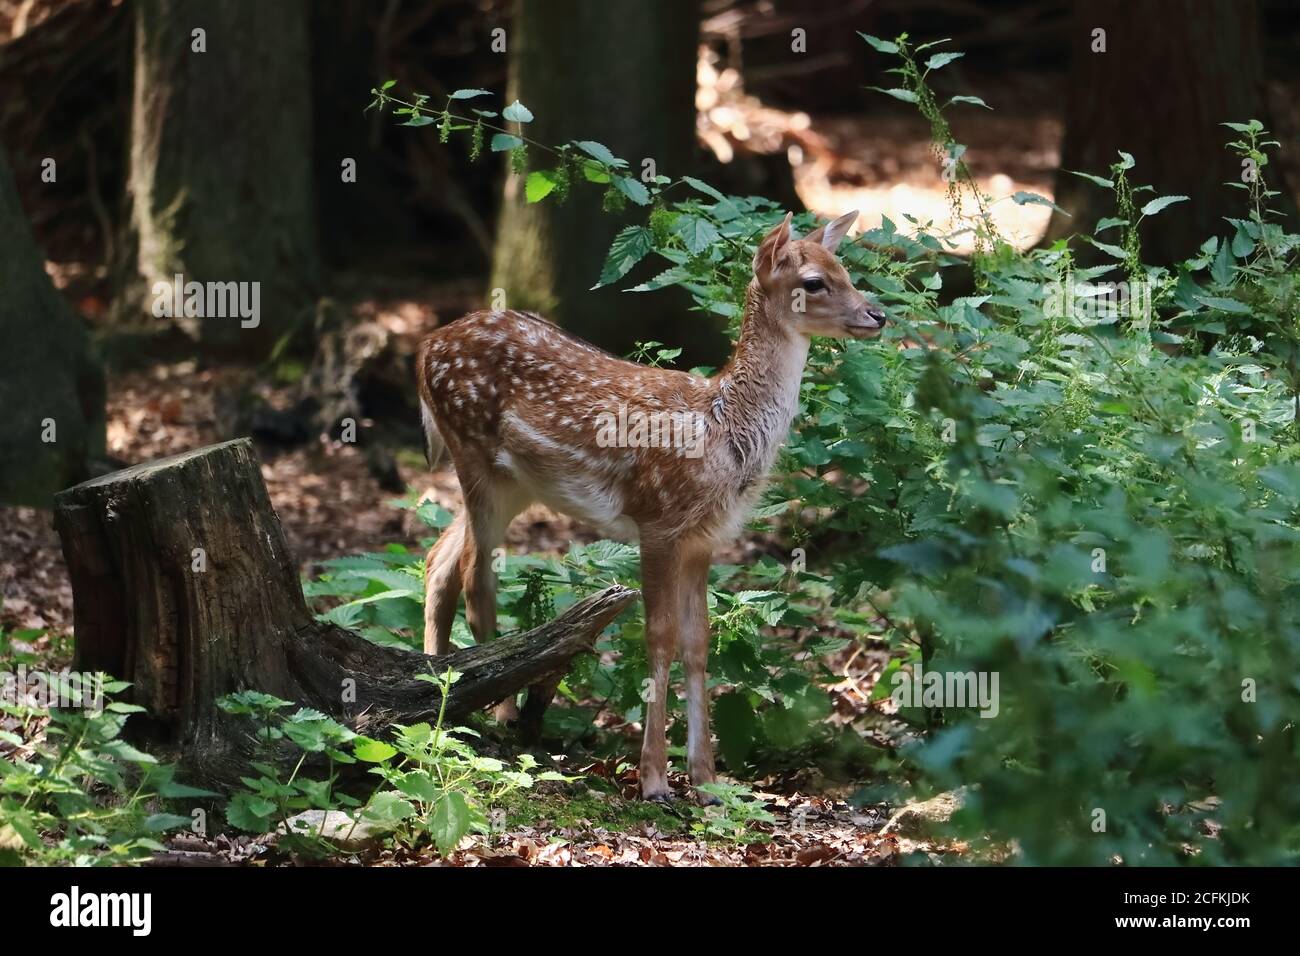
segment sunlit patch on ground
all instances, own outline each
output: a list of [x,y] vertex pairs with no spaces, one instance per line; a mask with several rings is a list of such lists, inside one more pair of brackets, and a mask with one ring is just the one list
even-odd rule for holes
[[[947,183],[930,142],[928,124],[918,115],[900,113],[884,101],[881,114],[820,116],[774,108],[744,91],[738,71],[720,64],[716,55],[705,47],[697,68],[697,132],[702,143],[724,164],[748,154],[784,154],[792,167],[795,189],[806,207],[829,218],[853,208],[860,209],[859,231],[879,227],[887,216],[902,232],[912,233],[922,226],[939,235],[950,233],[954,252],[970,253],[974,238],[954,220]],[[1016,109],[994,115],[974,106],[960,106],[952,118],[956,137],[968,147],[965,159],[981,191],[991,199],[989,211],[999,232],[1018,249],[1030,248],[1043,236],[1051,209],[1041,204],[1018,204],[1009,197],[1025,191],[1051,199],[1062,131],[1059,118],[1033,109]],[[962,212],[975,211],[969,197]]]

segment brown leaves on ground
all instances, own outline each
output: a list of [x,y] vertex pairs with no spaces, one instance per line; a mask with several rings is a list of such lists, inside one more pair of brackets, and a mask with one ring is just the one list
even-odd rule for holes
[[[898,865],[908,854],[924,854],[931,858],[965,852],[964,844],[943,845],[879,833],[885,817],[871,809],[857,810],[842,802],[803,794],[779,795],[755,791],[777,821],[754,833],[762,839],[747,843],[703,839],[692,834],[666,833],[650,821],[623,830],[578,822],[556,827],[547,819],[512,827],[491,836],[472,835],[445,857],[429,846],[414,851],[386,848],[364,854],[341,855],[330,859],[335,865],[474,867],[641,867],[714,866],[829,867]],[[187,833],[170,839],[168,852],[157,857],[154,865],[293,865],[304,861],[278,854],[270,837],[223,836],[208,841]],[[678,812],[689,818],[689,811],[683,805]]]

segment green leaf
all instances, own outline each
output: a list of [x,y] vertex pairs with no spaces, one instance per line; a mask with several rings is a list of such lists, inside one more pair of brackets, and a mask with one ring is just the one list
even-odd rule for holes
[[166,778],[158,787],[158,794],[169,799],[194,798],[213,798],[221,796],[215,792],[182,784]]
[[1232,254],[1239,258],[1248,257],[1255,247],[1255,240],[1250,234],[1244,223],[1238,225],[1230,245]]
[[157,764],[157,759],[153,756],[140,750],[121,740],[113,740],[101,745],[101,749],[106,753],[118,759],[133,763],[146,764]]
[[363,810],[363,818],[379,824],[392,826],[417,814],[415,806],[396,791],[384,790],[374,794]]
[[575,145],[590,156],[606,166],[626,166],[626,162],[614,156],[610,150],[601,143],[593,141],[577,141]]
[[673,233],[681,237],[688,251],[693,255],[697,255],[704,251],[720,239],[720,235],[713,223],[706,219],[691,215],[683,215],[674,223]]
[[1206,296],[1198,296],[1197,298],[1208,307],[1224,312],[1235,314],[1251,314],[1252,310],[1250,306],[1238,300],[1224,297]]
[[1127,252],[1122,248],[1118,246],[1101,242],[1091,237],[1083,236],[1084,240],[1088,242],[1095,247],[1105,252],[1109,255],[1119,260],[1125,260],[1127,257]]
[[430,824],[430,833],[440,852],[445,855],[453,851],[469,830],[471,820],[469,808],[464,796],[460,792],[453,791],[445,794],[437,803]]
[[598,282],[593,289],[605,286],[622,278],[649,252],[652,246],[653,235],[649,229],[643,226],[627,226],[615,236]]
[[630,177],[623,176],[614,178],[613,183],[616,189],[635,203],[643,206],[650,204],[650,197],[647,187],[637,179]]
[[1227,286],[1231,281],[1235,265],[1229,243],[1225,242],[1219,244],[1219,249],[1211,265],[1211,276],[1215,283],[1221,286]]
[[899,88],[892,88],[888,89],[877,87],[870,87],[870,89],[887,94],[892,97],[902,101],[915,104],[919,102],[917,94],[910,90]]
[[587,159],[583,159],[580,164],[583,175],[586,180],[593,183],[602,184],[610,183],[611,178],[605,167],[593,160]]
[[895,54],[899,52],[899,48],[896,43],[878,38],[872,35],[865,33],[859,31],[859,35],[875,49],[880,52],[888,54]]
[[1188,201],[1189,197],[1182,195],[1173,195],[1171,196],[1166,196],[1151,200],[1141,207],[1140,211],[1143,216],[1147,216],[1154,215],[1168,206],[1181,201]]
[[648,280],[628,290],[630,292],[648,292],[683,283],[690,278],[690,271],[682,266],[672,266]]
[[225,813],[226,821],[236,828],[250,832],[261,833],[267,832],[271,829],[272,819],[277,809],[275,803],[251,793],[243,792],[235,795],[226,807]]
[[524,141],[519,137],[511,134],[497,133],[492,138],[490,142],[490,150],[493,152],[499,152],[508,151],[524,145]]
[[525,186],[525,195],[528,203],[535,203],[541,201],[556,188],[556,181],[552,172],[539,170],[531,172],[527,178]]
[[143,828],[148,832],[160,832],[181,827],[188,827],[192,822],[191,817],[174,814],[158,813],[146,817],[143,823]]
[[927,70],[936,70],[966,55],[961,52],[942,52],[931,56],[925,63]]
[[440,529],[447,527],[454,519],[452,513],[434,501],[428,500],[421,503],[415,510],[416,516],[422,523],[431,528]]
[[449,99],[456,100],[469,99],[486,95],[491,95],[490,91],[479,89],[461,89],[455,91],[450,94]]
[[1044,205],[1063,213],[1066,212],[1050,200],[1043,196],[1025,191],[1017,191],[1010,196],[1017,205],[1033,204]]
[[718,201],[726,201],[727,197],[715,188],[702,180],[689,176],[683,176],[682,181],[698,191]]
[[534,117],[530,110],[517,100],[512,103],[503,109],[501,114],[503,119],[514,122],[523,123],[527,123],[533,121]]
[[393,782],[400,792],[426,804],[433,804],[437,799],[440,792],[440,788],[431,775],[430,771],[416,770],[393,777]]
[[142,706],[115,701],[106,705],[105,709],[112,712],[119,713],[136,713],[145,712],[147,709]]
[[1114,183],[1108,179],[1088,173],[1071,170],[1065,170],[1072,174],[1088,180],[1096,184],[1105,188],[1114,188]]
[[387,743],[363,736],[358,736],[353,742],[353,753],[361,761],[371,763],[380,763],[395,755],[398,751],[394,747]]
[[979,106],[991,110],[993,109],[980,98],[972,95],[955,95],[948,100],[948,105],[959,103],[966,103]]
[[421,127],[430,125],[436,122],[436,118],[426,114],[418,114],[413,116],[405,122],[399,125],[406,127]]
[[1269,488],[1289,498],[1292,503],[1300,502],[1300,468],[1294,464],[1278,464],[1259,470],[1258,475],[1261,481]]

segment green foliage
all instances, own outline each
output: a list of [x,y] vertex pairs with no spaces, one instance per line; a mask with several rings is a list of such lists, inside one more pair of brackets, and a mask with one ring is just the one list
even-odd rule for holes
[[[413,848],[430,841],[443,854],[449,853],[469,833],[489,834],[492,829],[491,807],[499,807],[510,793],[531,789],[536,781],[563,781],[569,779],[554,771],[537,771],[537,761],[529,754],[520,754],[513,767],[499,759],[479,755],[461,737],[477,737],[477,732],[467,727],[444,728],[442,711],[436,723],[397,727],[392,747],[399,760],[375,759],[372,771],[393,789],[380,789],[363,813],[367,820],[390,827],[397,844]],[[450,670],[441,675],[428,675],[443,696],[460,675]]]
[[[911,668],[998,676],[996,717],[953,706],[902,711],[922,732],[896,765],[877,760],[892,784],[863,791],[864,800],[965,786],[970,797],[949,828],[955,836],[1014,842],[1023,863],[1294,863],[1300,850],[1300,763],[1294,726],[1300,715],[1300,507],[1297,246],[1268,209],[1266,132],[1257,121],[1224,124],[1238,137],[1228,145],[1243,161],[1244,212],[1183,263],[1144,263],[1139,223],[1186,199],[1131,183],[1137,164],[1123,152],[1106,173],[1079,173],[1115,196],[1113,213],[1080,237],[1021,254],[1001,240],[943,114],[946,107],[984,101],[955,95],[941,108],[927,84],[928,74],[957,58],[899,38],[866,43],[896,60],[900,85],[882,92],[917,106],[931,124],[935,157],[946,173],[954,215],[976,240],[969,260],[955,254],[955,233],[936,236],[926,222],[884,223],[840,249],[850,275],[884,304],[893,321],[881,341],[814,342],[801,395],[803,410],[758,520],[797,543],[810,537],[783,506],[795,499],[825,533],[862,544],[811,570],[787,571],[773,560],[747,570],[716,568],[709,593],[715,636],[709,671],[733,689],[717,701],[719,747],[733,774],[780,753],[803,761],[828,712],[816,660],[798,662],[774,626],[829,627],[894,649],[878,698]],[[644,185],[650,215],[617,236],[598,284],[617,282],[642,260],[658,260],[662,270],[628,294],[681,286],[702,313],[739,325],[755,244],[784,214],[762,197],[728,197],[700,180],[659,178]],[[645,659],[635,614],[602,638],[603,660],[579,662],[568,683],[636,720]],[[562,603],[589,583],[592,552],[602,550],[630,576],[632,552],[603,542],[544,565]],[[555,153],[589,156],[584,179],[607,185],[625,175],[626,164],[597,144],[575,142]],[[945,275],[971,268],[977,295],[944,297]],[[1093,269],[1076,269],[1072,245],[1091,243],[1108,260]],[[1020,193],[1014,202],[1048,201]]]
[[761,801],[754,797],[747,788],[733,784],[715,783],[702,785],[699,790],[718,801],[716,805],[692,808],[694,819],[691,825],[691,831],[702,836],[719,837],[742,843],[763,842],[768,838],[763,832],[754,830],[754,824],[769,825],[775,823],[775,819],[764,807]]
[[[514,791],[531,788],[537,780],[567,780],[555,771],[536,772],[537,761],[526,753],[511,766],[498,759],[478,755],[462,738],[479,736],[471,727],[444,727],[445,694],[460,675],[450,670],[440,674],[420,675],[431,684],[444,702],[436,723],[397,727],[391,742],[361,736],[317,711],[301,707],[286,716],[293,703],[255,691],[245,691],[222,698],[218,704],[227,712],[253,721],[257,758],[251,762],[252,775],[241,778],[245,787],[231,794],[225,817],[232,826],[259,834],[281,829],[280,848],[316,857],[339,849],[325,828],[325,816],[314,832],[291,821],[304,810],[337,811],[383,834],[394,844],[413,850],[430,844],[445,856],[469,833],[490,833],[489,811]],[[363,802],[340,786],[338,767],[359,762],[373,765],[368,770],[382,781]],[[326,760],[325,779],[315,779],[305,772],[309,760]],[[290,772],[283,772],[285,747],[298,756]]]
[[[287,716],[281,712],[293,706],[292,702],[249,689],[218,699],[218,706],[227,713],[245,717],[253,722],[256,757],[250,764],[251,774],[240,779],[245,788],[232,792],[225,813],[228,824],[253,833],[267,833],[279,826],[285,830],[282,847],[316,855],[331,848],[321,834],[300,831],[291,826],[290,817],[309,809],[325,811],[358,806],[360,802],[337,789],[336,765],[355,763],[357,758],[343,749],[357,739],[356,734],[319,711],[300,707]],[[319,755],[328,761],[329,772],[325,780],[314,780],[300,773],[309,755]],[[275,756],[288,745],[302,753],[292,771],[286,776],[280,769]]]
[[19,732],[0,730],[0,865],[83,866],[113,866],[141,860],[164,848],[159,841],[164,832],[191,825],[192,817],[169,811],[169,800],[216,797],[211,793],[178,783],[173,769],[127,743],[120,735],[130,715],[143,708],[109,699],[130,685],[99,675],[105,699],[96,707],[82,697],[77,686],[66,686],[68,707],[54,709],[31,706],[19,699],[0,701],[0,714],[18,721]]

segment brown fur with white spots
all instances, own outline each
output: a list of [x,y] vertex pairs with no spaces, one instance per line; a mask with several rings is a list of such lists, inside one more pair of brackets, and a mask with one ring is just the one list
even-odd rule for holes
[[[535,314],[507,311],[477,312],[440,328],[422,342],[416,370],[429,447],[447,446],[459,478],[466,505],[429,552],[426,562],[425,652],[446,654],[458,597],[465,590],[468,623],[478,642],[495,636],[496,605],[491,556],[514,516],[535,499],[607,532],[636,532],[640,538],[648,656],[654,695],[647,703],[640,771],[643,798],[668,798],[665,728],[668,673],[679,642],[686,675],[689,774],[695,786],[715,780],[705,670],[709,640],[706,595],[712,548],[734,535],[755,498],[797,411],[801,376],[812,335],[864,338],[878,336],[885,315],[854,288],[833,252],[857,216],[855,211],[798,240],[791,237],[789,216],[765,238],[755,255],[740,338],[729,364],[712,379],[623,361],[575,338]],[[659,440],[650,429],[609,433],[621,407],[627,420],[659,414]],[[514,704],[507,702],[497,716],[511,717]]]

